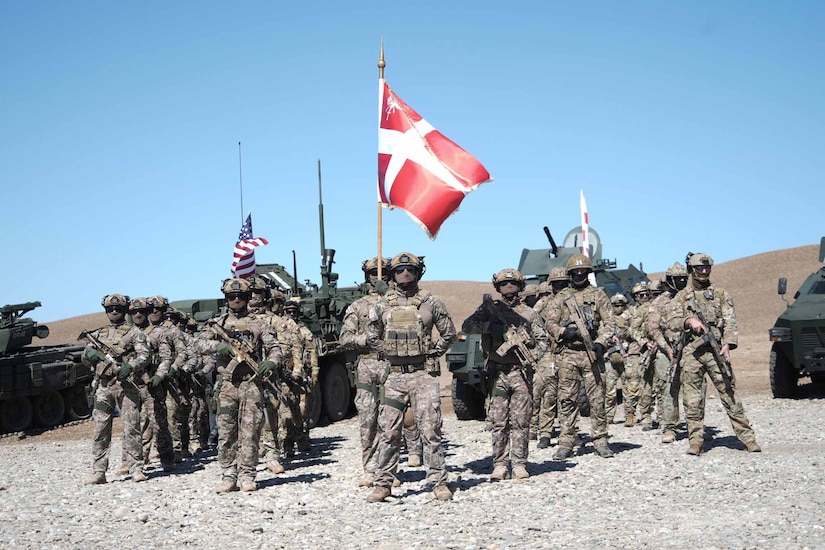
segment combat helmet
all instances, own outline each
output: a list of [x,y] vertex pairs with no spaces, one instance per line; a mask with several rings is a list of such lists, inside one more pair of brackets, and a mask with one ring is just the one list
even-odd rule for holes
[[130,304],[130,300],[129,296],[116,293],[112,293],[114,294],[109,294],[103,297],[101,304],[105,309],[112,306],[117,307],[122,307],[124,312],[129,309]]
[[555,267],[550,270],[547,280],[551,283],[557,281],[563,281],[567,282],[569,279],[566,269],[561,267]]
[[148,311],[150,308],[147,298],[141,297],[136,297],[131,300],[130,305],[130,311],[133,313],[138,310],[143,310]]
[[492,282],[497,291],[500,291],[500,286],[506,282],[511,282],[515,283],[519,290],[519,291],[524,290],[526,282],[524,276],[517,269],[511,268],[507,268],[500,271],[492,276]]
[[[593,266],[590,258],[582,254],[576,254],[569,258],[566,265],[566,271],[570,278],[572,285],[577,288],[585,288],[589,283],[589,279],[588,274],[593,272]],[[586,270],[586,273],[573,274],[577,270]]]
[[662,283],[661,279],[654,279],[648,283],[648,288],[652,296],[657,296],[663,292]]
[[249,295],[251,291],[251,285],[246,279],[240,278],[232,278],[224,280],[221,286],[221,290],[223,294],[238,293]]
[[147,302],[150,307],[159,309],[165,311],[169,307],[169,303],[168,299],[159,295],[148,298]]
[[417,271],[417,279],[420,280],[426,270],[424,262],[424,256],[417,256],[411,253],[403,252],[391,258],[390,266],[391,271],[395,272],[398,268],[405,267],[414,267]]
[[612,296],[610,300],[612,305],[617,306],[628,306],[628,299],[621,293],[617,293]]
[[687,270],[694,278],[696,280],[700,282],[707,282],[709,279],[710,270],[704,271],[700,273],[696,271],[696,267],[705,266],[709,268],[713,266],[713,260],[707,253],[698,253],[694,254],[689,252],[686,257]]
[[[365,276],[365,281],[369,281],[370,272],[374,270],[377,271],[379,266],[379,257],[375,257],[364,261],[362,264],[362,270]],[[381,258],[380,264],[381,268],[382,280],[388,281],[390,277],[390,268],[391,260],[388,258]]]
[[687,285],[688,272],[686,267],[680,263],[676,262],[666,270],[665,282],[668,286],[677,291],[682,290]]

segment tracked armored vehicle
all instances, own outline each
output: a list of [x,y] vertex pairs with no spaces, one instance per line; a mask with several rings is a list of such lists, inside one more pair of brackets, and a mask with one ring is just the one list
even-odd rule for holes
[[80,362],[84,347],[80,345],[63,345],[31,346],[33,338],[46,338],[49,333],[48,327],[22,316],[42,305],[39,301],[20,304],[6,305],[0,308],[0,430],[4,433],[22,431],[34,426],[47,428],[72,420],[87,418],[91,415],[89,394],[94,373]]
[[[800,378],[809,377],[813,383],[825,383],[825,266],[822,266],[805,280],[794,295],[794,300],[777,319],[769,334],[772,344],[769,361],[770,382],[774,398],[790,398],[795,397]],[[778,280],[778,294],[784,296],[787,290],[787,279],[783,277]],[[820,241],[819,262],[825,262],[825,236]]]
[[[457,418],[461,420],[481,419],[485,417],[485,403],[487,392],[484,355],[480,335],[459,333],[457,341],[446,354],[447,365],[452,374],[452,402]],[[550,270],[556,267],[565,267],[569,258],[582,252],[581,242],[582,228],[578,226],[570,230],[565,237],[562,247],[558,247],[548,228],[543,229],[551,247],[544,249],[523,249],[517,268],[525,276],[528,285],[524,295],[529,296],[536,285],[547,280]],[[597,286],[604,289],[608,296],[621,292],[632,302],[632,287],[648,278],[641,265],[637,267],[631,264],[626,268],[618,270],[616,261],[603,258],[601,240],[598,233],[589,227],[589,256],[592,262]],[[580,408],[586,408],[586,397],[580,401]]]

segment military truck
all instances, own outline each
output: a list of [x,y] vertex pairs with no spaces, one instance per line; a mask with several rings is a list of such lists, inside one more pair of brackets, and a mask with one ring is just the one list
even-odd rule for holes
[[91,414],[91,385],[94,376],[90,369],[81,363],[82,345],[63,345],[31,346],[34,337],[42,339],[49,335],[48,327],[22,316],[42,305],[36,301],[19,304],[6,305],[0,308],[0,430],[4,433],[22,431],[34,426],[46,428],[58,425],[66,421],[88,418]]
[[[446,361],[452,374],[452,404],[459,420],[481,419],[485,417],[485,401],[487,393],[486,377],[484,368],[485,360],[481,345],[481,335],[459,333],[457,341],[446,354]],[[565,267],[569,258],[582,252],[581,241],[583,227],[579,226],[568,231],[561,247],[557,245],[546,225],[543,229],[551,248],[539,249],[523,249],[518,266],[519,271],[525,276],[528,286],[525,294],[530,294],[530,286],[546,281],[550,270],[555,267]],[[621,292],[632,302],[632,287],[638,283],[649,280],[640,263],[639,268],[631,264],[626,268],[618,270],[616,261],[603,258],[601,240],[598,232],[589,227],[589,256],[592,262],[597,286],[604,289],[608,296]],[[579,404],[583,415],[590,414],[586,396],[580,396]]]
[[[801,378],[809,377],[813,383],[825,383],[825,265],[809,275],[794,295],[794,300],[777,319],[773,327],[769,329],[769,337],[772,344],[769,362],[771,388],[774,398],[792,398],[796,395],[798,383]],[[778,281],[778,294],[784,298],[787,291],[787,278],[781,277]],[[819,262],[825,262],[825,236],[820,241]]]

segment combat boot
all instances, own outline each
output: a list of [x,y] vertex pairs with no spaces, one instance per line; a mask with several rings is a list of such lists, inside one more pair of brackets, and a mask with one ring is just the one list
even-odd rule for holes
[[745,449],[749,452],[754,453],[752,452],[757,452],[757,453],[761,452],[761,448],[756,441],[752,441],[752,442],[745,443]]
[[196,443],[191,443],[189,447],[190,456],[198,455],[202,452],[203,446],[198,442]]
[[132,478],[133,482],[142,482],[147,480],[146,476],[141,469],[136,469],[132,474]]
[[606,437],[605,439],[600,439],[594,442],[594,447],[599,456],[603,458],[612,458],[614,455],[608,444]]
[[701,444],[698,442],[690,442],[689,449],[688,447],[687,454],[696,456],[700,455],[702,450],[701,448]]
[[286,471],[284,467],[277,458],[275,458],[266,462],[266,468],[273,474],[280,474]]
[[95,472],[89,477],[84,480],[84,485],[104,484],[107,482],[105,472]]
[[452,492],[446,484],[439,484],[434,487],[433,491],[435,496],[437,500],[441,501],[445,501],[452,500],[453,496]]
[[367,502],[384,502],[386,498],[391,495],[391,489],[384,487],[375,487],[371,493],[367,497]]
[[359,482],[358,487],[371,487],[374,482],[374,474],[370,473],[366,473]]
[[526,479],[530,477],[530,475],[526,469],[525,465],[521,464],[514,464],[513,467],[513,478],[521,480],[522,479]]
[[397,477],[393,476],[392,488],[393,487],[399,487],[401,486],[401,482],[400,481]]
[[234,479],[228,477],[224,477],[219,485],[216,487],[215,492],[218,494],[223,494],[235,491],[239,490],[238,489],[236,482]]
[[311,440],[307,437],[298,441],[296,445],[298,452],[306,452],[311,450]]
[[245,479],[240,482],[240,489],[244,492],[255,492],[257,488],[255,480]]
[[551,442],[550,438],[546,436],[542,436],[539,440],[537,446],[538,449],[543,449],[549,447]]
[[553,460],[562,461],[560,460],[565,460],[569,458],[574,454],[572,448],[564,447],[559,447],[553,456]]
[[184,459],[192,458],[192,454],[189,449],[188,445],[182,449],[181,453],[181,457]]
[[123,476],[128,474],[130,470],[130,465],[123,463],[118,470],[116,470],[115,474],[119,476]]
[[635,425],[636,421],[635,414],[631,412],[626,415],[626,417],[624,423],[624,427],[631,427]]
[[493,482],[500,481],[509,478],[507,466],[504,464],[496,464],[490,477],[490,481]]
[[664,443],[673,443],[675,440],[675,434],[672,430],[668,430],[664,432],[661,442]]
[[422,456],[414,454],[410,454],[408,458],[407,465],[409,467],[420,467],[422,463],[421,457]]
[[178,463],[182,463],[183,459],[181,451],[174,451],[174,455],[173,462],[177,464]]

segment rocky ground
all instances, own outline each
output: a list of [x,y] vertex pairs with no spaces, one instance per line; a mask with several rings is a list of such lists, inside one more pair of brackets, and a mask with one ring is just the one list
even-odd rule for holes
[[[775,400],[766,392],[744,394],[745,407],[765,452],[750,455],[740,449],[716,395],[709,399],[706,418],[714,436],[701,457],[685,455],[687,444],[683,438],[671,445],[660,444],[658,434],[616,424],[610,428],[615,459],[601,459],[587,443],[567,462],[552,461],[553,447],[537,451],[532,441],[528,480],[490,483],[490,437],[482,422],[457,421],[452,413],[445,413],[445,445],[454,501],[438,502],[422,484],[425,470],[404,468],[398,475],[403,482],[388,504],[369,504],[365,499],[368,490],[357,488],[360,472],[357,420],[353,418],[313,430],[314,450],[291,463],[287,472],[274,477],[260,466],[257,493],[214,494],[220,473],[214,455],[199,456],[185,463],[178,474],[164,474],[156,463],[148,469],[149,481],[139,484],[113,474],[120,461],[120,438],[114,439],[108,485],[86,487],[81,484],[90,469],[91,422],[26,438],[0,438],[0,546],[50,548],[87,547],[138,548],[166,547],[319,548],[451,548],[466,549],[619,547],[636,548],[825,548],[825,414],[817,395],[795,400]],[[582,419],[582,432],[588,430],[588,419]]]

